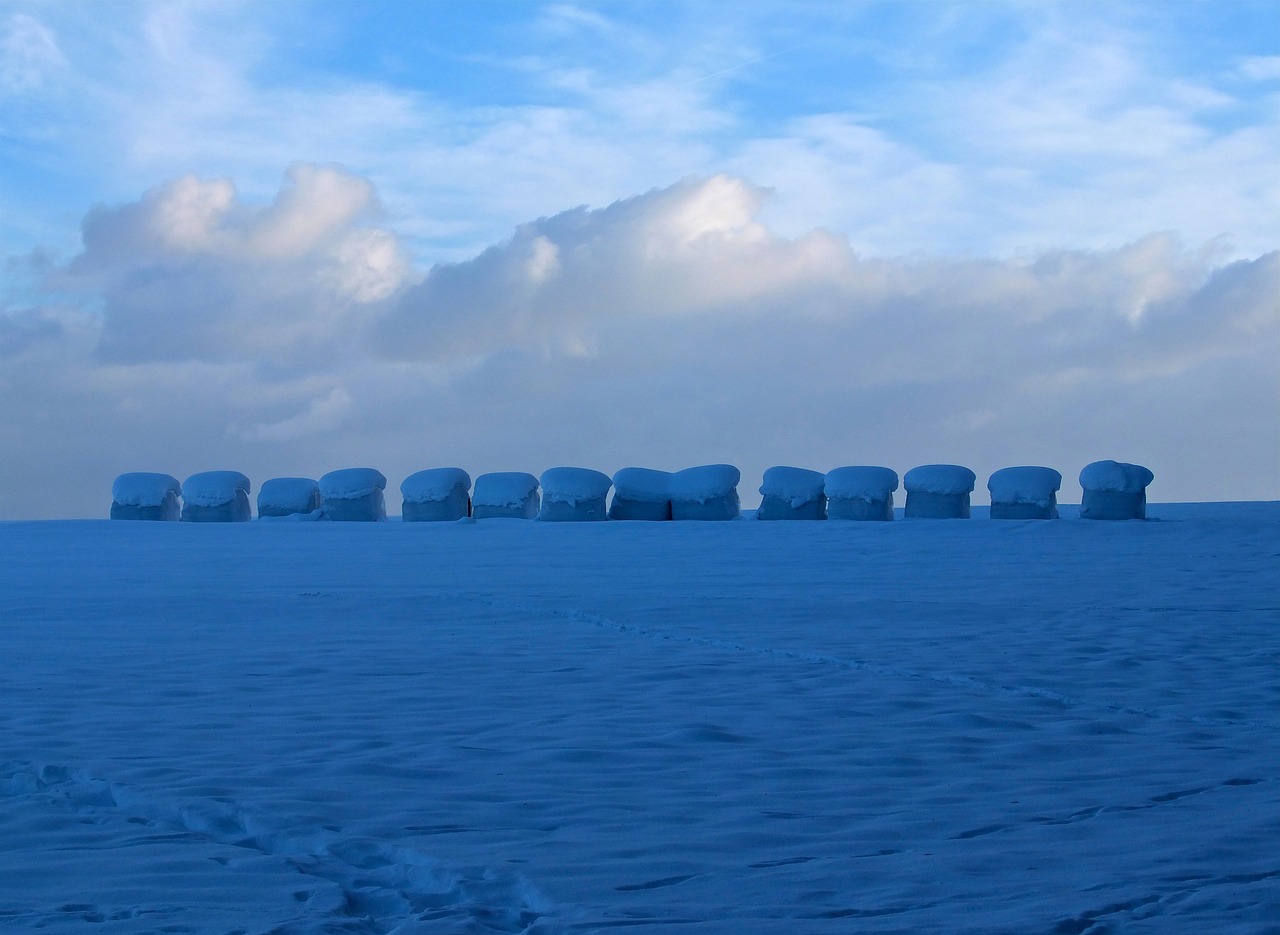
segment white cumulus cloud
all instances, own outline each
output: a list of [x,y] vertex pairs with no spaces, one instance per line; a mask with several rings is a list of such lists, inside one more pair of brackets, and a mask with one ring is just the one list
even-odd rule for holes
[[337,168],[297,164],[289,170],[285,185],[272,203],[258,208],[241,202],[231,181],[181,177],[149,191],[137,203],[92,209],[83,224],[83,250],[51,280],[58,288],[99,292],[103,305],[103,356],[120,361],[251,358],[276,359],[330,353],[336,344],[357,334],[370,304],[398,290],[410,271],[397,237],[368,223],[379,211],[372,184]]

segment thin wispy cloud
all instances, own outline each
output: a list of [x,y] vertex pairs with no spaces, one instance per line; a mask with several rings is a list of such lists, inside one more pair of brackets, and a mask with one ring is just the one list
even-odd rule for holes
[[696,85],[717,78],[732,74],[779,57],[797,52],[806,48],[809,44],[798,44],[775,52],[754,57],[746,61],[702,75],[689,82],[690,85]]
[[0,94],[21,94],[41,88],[52,74],[67,68],[67,62],[52,32],[33,16],[18,12],[10,15],[0,27]]
[[[265,198],[282,168],[295,161],[336,162],[375,181],[421,262],[463,258],[525,219],[583,203],[601,204],[690,175],[730,170],[777,190],[769,218],[796,235],[816,224],[841,231],[869,252],[972,251],[1002,255],[1060,245],[1106,246],[1165,229],[1198,243],[1225,234],[1242,257],[1270,247],[1276,194],[1259,186],[1276,146],[1277,115],[1241,95],[1265,95],[1264,83],[1232,83],[1241,70],[1265,75],[1267,56],[1224,54],[1219,70],[1177,70],[1179,50],[1161,48],[1128,21],[1011,6],[983,8],[983,54],[974,52],[973,17],[906,13],[879,21],[869,11],[808,8],[789,18],[759,5],[711,17],[679,5],[654,18],[580,7],[514,8],[506,32],[456,35],[449,56],[429,52],[396,82],[349,67],[324,71],[313,58],[295,62],[297,43],[337,41],[309,26],[305,10],[282,3],[253,13],[235,7],[127,6],[90,53],[78,57],[67,83],[72,99],[42,101],[42,111],[74,122],[61,152],[115,200],[185,173],[233,177],[247,191]],[[26,15],[57,41],[60,30],[85,49],[87,20],[76,5],[33,5]],[[450,87],[458,80],[489,89],[488,100],[459,102]],[[871,192],[893,185],[896,217],[887,223]],[[76,184],[63,212],[74,218],[88,200]],[[847,144],[853,132],[878,140],[877,151]],[[525,27],[541,19],[567,25],[553,34]]]
[[1239,72],[1251,80],[1262,82],[1280,82],[1280,56],[1271,55],[1269,56],[1246,56],[1239,63]]

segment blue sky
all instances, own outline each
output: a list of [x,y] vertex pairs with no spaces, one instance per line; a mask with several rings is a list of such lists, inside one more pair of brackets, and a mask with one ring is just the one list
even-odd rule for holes
[[[1094,456],[1152,460],[1170,498],[1279,496],[1275,278],[1280,237],[1280,13],[1268,3],[216,3],[0,3],[0,362],[8,362],[0,478],[41,477],[40,506],[0,501],[0,516],[88,512],[117,467],[187,472],[229,465],[263,478],[374,461],[390,475],[448,461],[472,469],[539,469],[575,460],[604,469],[730,459],[750,472],[789,460],[825,470],[840,463],[968,459],[977,470],[1040,459],[1071,475]],[[880,376],[874,361],[852,378],[839,347],[788,339],[814,331],[896,350]],[[430,452],[417,454],[397,434],[410,406],[435,413]],[[1086,403],[1103,411],[1049,441],[1050,425]],[[1040,415],[1016,405],[1041,391],[1054,397]],[[561,419],[580,427],[546,434],[538,427]],[[622,353],[621,335],[654,355]],[[772,346],[794,357],[777,371]],[[1229,453],[1226,475],[1208,452]]]

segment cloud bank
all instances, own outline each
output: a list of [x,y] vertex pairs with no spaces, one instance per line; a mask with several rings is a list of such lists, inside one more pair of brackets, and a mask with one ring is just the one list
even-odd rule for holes
[[1225,262],[1213,245],[1188,247],[1159,232],[1110,250],[1051,250],[1017,260],[937,256],[867,257],[841,236],[821,229],[786,237],[763,220],[770,193],[730,175],[695,177],[596,209],[580,207],[528,222],[469,260],[415,270],[370,181],[333,166],[296,165],[271,203],[251,204],[226,180],[179,177],[125,205],[93,208],[82,221],[82,252],[63,264],[31,261],[48,300],[0,312],[0,472],[0,518],[103,515],[112,477],[123,470],[243,470],[256,481],[368,463],[394,480],[425,467],[457,464],[475,473],[580,464],[611,472],[628,464],[672,468],[725,459],[742,467],[747,504],[765,466],[788,463],[823,470],[850,463],[882,463],[903,471],[918,463],[956,460],[985,475],[1010,464],[1045,463],[1068,477],[1097,457],[1141,461],[1156,470],[1153,499],[1273,499],[1280,495],[1280,251]]

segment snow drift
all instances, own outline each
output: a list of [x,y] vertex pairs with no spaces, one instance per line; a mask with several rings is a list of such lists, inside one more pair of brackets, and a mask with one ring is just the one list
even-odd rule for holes
[[1115,935],[1262,935],[1280,918],[1275,705],[1280,503],[1152,505],[1161,522],[765,523],[404,524],[0,522],[0,712],[0,930],[81,933],[536,933],[641,932],[710,935],[863,935],[1111,932]]

